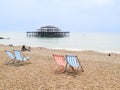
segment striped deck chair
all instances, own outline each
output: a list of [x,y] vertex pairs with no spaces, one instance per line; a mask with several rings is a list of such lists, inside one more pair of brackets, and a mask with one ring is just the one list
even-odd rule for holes
[[83,73],[84,71],[84,69],[83,69],[81,64],[77,56],[71,55],[65,55],[67,63],[67,65],[71,67],[72,70],[77,70],[77,72],[80,66],[82,70]]
[[54,59],[57,65],[60,65],[56,68],[58,69],[55,69],[55,72],[60,73],[64,73],[66,69],[66,61],[63,55],[55,55],[53,54]]
[[30,58],[27,56],[23,56],[20,50],[14,50],[15,58],[17,62],[25,62],[29,60]]
[[6,61],[6,64],[11,64],[15,63],[15,55],[11,52],[13,51],[6,50],[5,51],[7,55],[10,59],[11,60],[7,59]]

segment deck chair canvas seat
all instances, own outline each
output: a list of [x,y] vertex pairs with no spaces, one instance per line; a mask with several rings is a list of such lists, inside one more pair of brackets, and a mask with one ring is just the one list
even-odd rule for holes
[[80,66],[81,69],[83,73],[84,71],[80,62],[77,56],[71,55],[65,55],[67,63],[68,68],[69,66],[73,69],[71,70],[77,70],[77,72]]
[[63,55],[55,55],[53,54],[54,59],[57,65],[58,65],[57,69],[55,69],[55,72],[60,73],[64,73],[66,69],[66,61]]
[[6,63],[7,64],[13,64],[15,61],[15,56],[13,52],[8,50],[5,51],[7,55],[10,59],[9,61],[7,58]]
[[17,62],[25,62],[29,60],[30,58],[27,56],[23,56],[20,50],[14,50],[15,58]]

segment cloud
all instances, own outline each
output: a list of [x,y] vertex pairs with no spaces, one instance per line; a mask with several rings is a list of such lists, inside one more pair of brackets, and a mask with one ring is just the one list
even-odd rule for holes
[[96,0],[96,3],[99,4],[103,4],[112,3],[112,0]]
[[47,0],[44,0],[45,3],[50,3],[46,5],[50,6],[48,5],[53,5],[54,7],[53,6],[53,10],[55,6],[55,8],[57,8],[64,11],[76,11],[87,10],[88,9],[89,10],[94,8],[103,6],[104,4],[104,6],[109,5],[111,5],[113,1],[111,0],[49,0],[51,1]]

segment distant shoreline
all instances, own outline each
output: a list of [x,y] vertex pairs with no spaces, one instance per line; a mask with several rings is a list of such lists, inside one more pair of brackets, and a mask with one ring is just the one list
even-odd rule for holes
[[[110,53],[113,54],[120,54],[120,51],[116,51],[108,50],[99,50],[85,49],[78,49],[64,48],[53,48],[47,47],[37,46],[25,45],[26,46],[27,46],[35,48],[39,47],[42,48],[40,47],[48,49],[59,50],[72,51],[81,51],[85,52],[83,51],[88,52],[94,52],[106,54]],[[6,45],[4,46],[8,45],[6,46],[12,46],[10,45],[17,47],[21,46],[22,48],[22,45],[18,45],[10,44],[0,44],[1,45]]]
[[5,39],[2,37],[0,37],[0,39]]
[[[25,45],[26,47],[37,48],[43,49],[54,50],[59,50],[57,51],[61,50],[59,51],[65,51],[78,52],[84,52],[97,54],[101,54],[113,56],[120,56],[120,52],[112,51],[105,51],[107,52],[103,51],[92,50],[88,50],[80,49],[82,50],[76,49],[71,49],[57,48],[51,48],[43,47],[39,47],[33,46],[35,47],[31,46]],[[10,46],[15,47],[19,47],[21,50],[22,45],[15,45],[11,44],[7,45],[3,44],[0,44],[0,46],[7,46],[12,47]]]
[[0,39],[11,39],[9,38],[8,38],[0,37]]

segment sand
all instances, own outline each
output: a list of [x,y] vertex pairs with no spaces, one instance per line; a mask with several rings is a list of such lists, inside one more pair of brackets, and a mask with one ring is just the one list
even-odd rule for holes
[[[31,64],[25,64],[20,66],[8,65],[7,66],[5,62],[10,58],[8,58],[6,53],[5,50],[13,50],[17,49],[20,50],[21,48],[21,46],[16,46],[0,45],[0,90],[120,90],[120,55],[118,54],[113,54],[110,56],[109,57],[107,53],[102,53],[91,51],[73,51],[54,49],[49,49],[41,47],[33,47],[31,48],[31,52],[26,51],[24,52],[23,53],[29,56]],[[56,54],[65,55],[65,54],[76,55],[78,56],[81,63],[84,69],[84,72],[81,72],[81,70],[78,71],[80,72],[76,74],[67,72],[62,74],[56,74],[55,72],[55,68],[56,70],[57,66],[52,56],[52,54]]]

